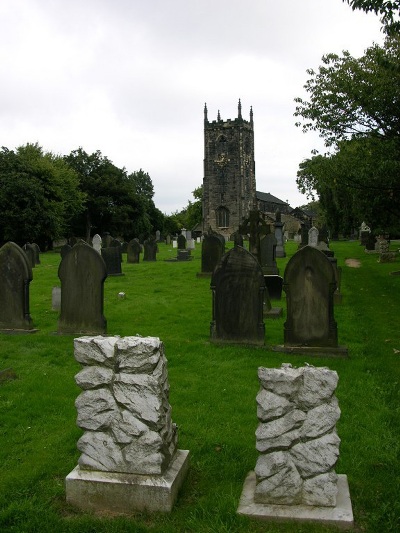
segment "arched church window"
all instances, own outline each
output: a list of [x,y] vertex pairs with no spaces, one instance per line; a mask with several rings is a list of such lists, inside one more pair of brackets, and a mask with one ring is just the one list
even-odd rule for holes
[[228,227],[229,225],[229,212],[227,208],[223,207],[219,207],[216,214],[217,214],[217,226],[221,228],[222,227]]

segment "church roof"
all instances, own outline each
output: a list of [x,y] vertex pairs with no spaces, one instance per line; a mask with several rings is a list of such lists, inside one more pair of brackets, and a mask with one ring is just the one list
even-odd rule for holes
[[281,200],[269,193],[259,192],[261,191],[256,191],[256,196],[258,200],[271,203],[284,205],[288,205],[286,201]]

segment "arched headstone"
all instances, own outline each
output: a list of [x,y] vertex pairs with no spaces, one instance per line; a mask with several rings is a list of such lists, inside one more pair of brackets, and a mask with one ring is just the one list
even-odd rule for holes
[[201,272],[205,274],[205,273],[212,274],[212,273],[224,254],[224,246],[218,236],[211,234],[205,234],[202,244],[201,267]]
[[103,314],[104,298],[104,282],[107,276],[106,266],[101,256],[90,246],[84,243],[77,243],[62,260],[58,271],[58,275],[61,281],[61,312],[58,324],[58,333],[101,334],[106,333],[106,320]]
[[18,245],[13,242],[7,242],[0,250],[0,330],[7,331],[13,330],[28,331],[34,331],[29,310],[29,284],[32,280],[32,268],[26,254]]
[[225,253],[212,275],[211,286],[213,297],[213,313],[211,327],[211,338],[214,340],[243,343],[264,344],[265,328],[263,317],[264,294],[266,290],[263,273],[258,262],[253,255],[243,248],[238,246]]
[[128,243],[127,252],[127,262],[130,263],[139,263],[141,250],[141,246],[138,240],[137,239],[133,239]]

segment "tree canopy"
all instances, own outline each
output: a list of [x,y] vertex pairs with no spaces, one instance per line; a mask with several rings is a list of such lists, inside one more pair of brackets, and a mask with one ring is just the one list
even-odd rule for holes
[[381,16],[380,22],[381,21],[384,31],[388,34],[395,35],[400,29],[400,0],[342,0],[351,6],[353,10],[361,10],[367,13],[372,12]]
[[330,223],[340,227],[340,231],[349,231],[351,225],[359,224],[364,220],[375,227],[394,228],[397,224],[400,205],[400,38],[396,37],[387,37],[383,47],[374,44],[358,59],[345,52],[340,56],[331,53],[323,57],[318,72],[312,70],[306,71],[311,76],[304,87],[309,95],[308,101],[296,97],[297,106],[295,116],[300,119],[296,124],[306,132],[313,130],[318,131],[330,152],[324,155],[315,155],[301,164],[297,176],[298,188],[310,197],[317,193]]
[[78,177],[74,170],[67,165],[61,156],[57,156],[49,152],[45,153],[38,144],[28,144],[18,148],[14,151],[2,146],[0,153],[0,225],[1,231],[0,240],[5,241],[12,240],[21,245],[28,241],[35,242],[44,249],[54,240],[62,236],[68,231],[72,218],[80,213],[83,208],[84,194],[80,191]]

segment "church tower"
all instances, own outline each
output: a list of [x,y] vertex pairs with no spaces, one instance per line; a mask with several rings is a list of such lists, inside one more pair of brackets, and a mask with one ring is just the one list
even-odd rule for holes
[[250,120],[246,121],[242,117],[241,103],[239,99],[238,108],[238,115],[236,119],[223,121],[218,110],[217,120],[209,122],[207,106],[204,107],[204,167],[203,190],[203,231],[207,232],[210,228],[228,238],[233,233],[238,230],[244,219],[248,218],[250,210],[254,207],[256,199],[256,190],[254,148],[253,111],[250,107]]

